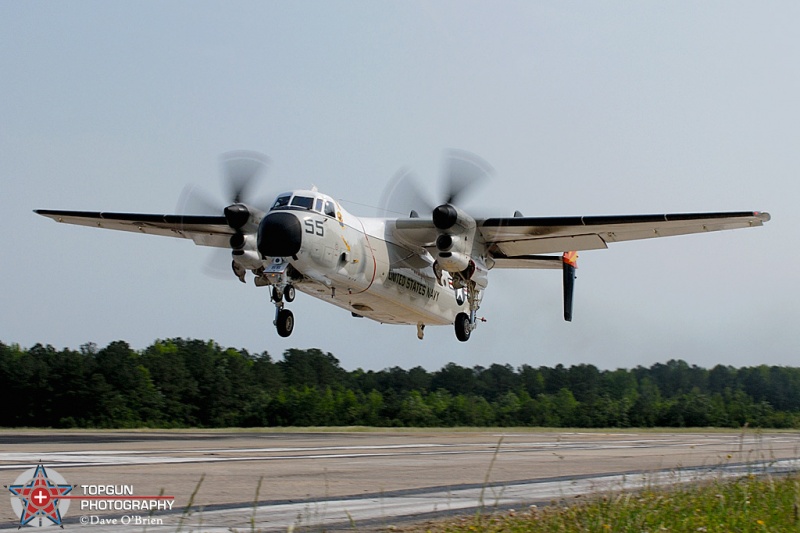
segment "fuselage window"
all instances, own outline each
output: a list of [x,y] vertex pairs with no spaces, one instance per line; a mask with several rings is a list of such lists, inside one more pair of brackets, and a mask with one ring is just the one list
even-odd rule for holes
[[327,200],[325,202],[324,213],[325,215],[336,218],[336,215],[335,208],[333,202]]
[[301,196],[295,196],[291,202],[291,206],[304,208],[309,210],[313,209],[314,202],[314,198]]

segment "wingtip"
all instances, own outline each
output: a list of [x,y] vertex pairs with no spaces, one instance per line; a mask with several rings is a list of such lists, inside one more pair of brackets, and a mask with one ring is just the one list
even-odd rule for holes
[[755,215],[763,222],[767,222],[771,220],[771,215],[767,212],[755,212]]

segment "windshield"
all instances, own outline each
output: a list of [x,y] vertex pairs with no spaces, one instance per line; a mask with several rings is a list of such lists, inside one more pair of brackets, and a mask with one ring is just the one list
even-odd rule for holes
[[314,202],[314,198],[310,197],[299,196],[295,196],[291,202],[291,206],[301,207],[307,209],[312,209]]
[[307,196],[302,194],[284,193],[277,197],[271,209],[286,209],[297,208],[316,211],[331,216],[335,216],[335,208],[333,203],[329,200],[315,196]]
[[288,205],[291,197],[291,195],[280,195],[276,200],[272,208],[273,209],[284,207]]

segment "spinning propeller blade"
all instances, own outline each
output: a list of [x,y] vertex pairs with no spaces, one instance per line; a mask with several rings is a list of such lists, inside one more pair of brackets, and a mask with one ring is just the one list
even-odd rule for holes
[[[240,234],[240,229],[250,216],[247,205],[257,183],[269,167],[269,159],[259,152],[242,150],[229,152],[222,155],[220,160],[222,185],[226,193],[226,200],[217,199],[198,186],[188,185],[184,188],[178,201],[177,212],[183,215],[224,215],[230,226]],[[230,253],[223,250],[217,250],[211,256],[203,269],[204,273],[212,277],[230,279]]]
[[230,202],[235,203],[247,203],[248,194],[257,182],[267,170],[269,165],[269,159],[264,155],[257,152],[240,150],[226,153],[221,156],[222,175],[228,187]]
[[397,172],[384,189],[381,199],[380,216],[408,216],[413,210],[418,215],[427,216],[432,212],[435,206],[423,190],[416,175],[411,169],[404,167]]
[[485,161],[474,154],[466,151],[452,149],[447,152],[446,165],[443,175],[445,188],[444,203],[449,204],[457,204],[459,199],[476,186],[488,179],[493,172],[493,168]]
[[415,173],[407,168],[401,169],[392,179],[384,190],[380,204],[383,216],[399,215],[406,216],[413,210],[420,216],[429,216],[438,205],[462,203],[466,195],[478,185],[488,179],[493,172],[492,167],[478,156],[466,151],[453,149],[446,151],[440,180],[442,192],[438,202],[431,201],[431,196],[424,191]]
[[182,191],[177,208],[179,213],[186,215],[218,215],[223,214],[227,202],[230,204],[249,203],[249,196],[257,182],[269,167],[269,160],[265,155],[252,151],[235,151],[226,153],[221,156],[221,164],[223,187],[227,191],[226,200],[220,200],[196,185],[187,185]]

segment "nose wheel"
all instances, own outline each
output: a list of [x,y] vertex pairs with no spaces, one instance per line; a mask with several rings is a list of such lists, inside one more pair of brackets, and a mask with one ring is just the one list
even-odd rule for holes
[[284,298],[286,302],[290,302],[294,301],[296,295],[296,291],[293,285],[288,285],[284,288],[283,292]]
[[281,308],[277,310],[275,324],[279,336],[284,337],[289,337],[293,331],[294,325],[294,317],[292,312],[288,309]]

